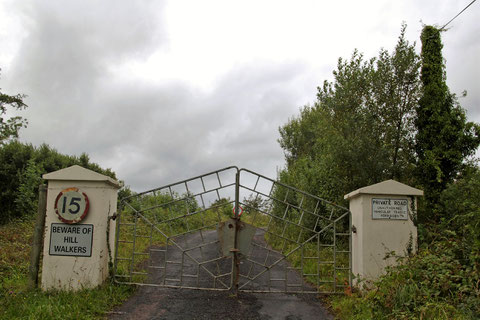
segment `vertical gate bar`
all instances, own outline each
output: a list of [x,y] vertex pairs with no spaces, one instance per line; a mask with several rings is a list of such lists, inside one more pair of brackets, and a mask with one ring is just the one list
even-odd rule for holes
[[[253,269],[254,265],[253,261],[252,263],[251,261],[250,266],[247,274],[246,276],[248,280],[251,276],[251,273]],[[252,248],[252,254],[253,252],[254,248],[253,250]]]
[[[153,191],[152,193],[153,195],[154,200],[155,198],[154,204],[155,202],[155,206],[159,206],[158,196],[157,191]],[[156,223],[158,223],[158,213],[156,213],[157,209],[155,209],[154,213],[153,211],[153,216]]]
[[271,280],[272,276],[271,271],[272,273],[272,269],[270,267],[268,270],[268,290],[269,292],[273,290],[271,290],[271,285],[272,281]]
[[199,195],[201,200],[202,206],[203,209],[206,210],[205,202],[202,194]]
[[[275,184],[275,182],[272,182],[272,185],[268,194],[268,199],[270,200],[269,202],[269,206],[265,213],[268,215],[270,215],[273,208],[273,204],[274,202],[272,196],[274,190]],[[268,230],[268,226],[267,224],[267,228]]]
[[320,291],[320,283],[321,267],[320,269],[321,263],[320,265],[321,260],[320,243],[320,236],[321,235],[317,234],[317,291]]
[[349,214],[349,233],[348,238],[349,236],[349,268],[348,273],[349,285],[351,288],[352,284],[352,215],[350,211]]
[[216,191],[217,196],[217,200],[220,200],[221,198],[219,193],[219,189],[214,190]]
[[332,220],[333,214],[335,209],[336,208],[332,206],[332,209],[330,215],[329,220]]
[[[175,232],[172,226],[172,223],[168,223],[168,225],[170,229],[170,237],[174,237],[175,236]],[[172,219],[173,217],[172,211],[170,205],[167,206],[167,207],[169,215],[168,220]],[[172,190],[170,185],[168,188],[172,201],[174,199],[174,195]],[[168,244],[168,241],[167,242]]]
[[333,225],[333,285],[334,285],[333,289],[333,293],[336,293],[337,284],[336,281],[336,223],[334,220]]
[[[205,221],[204,217],[201,217],[202,227],[200,230],[200,235],[202,240],[202,244],[206,242],[205,241],[203,235],[203,229],[205,229],[206,228]],[[201,213],[204,214],[206,209],[204,200],[202,194],[200,194],[200,198],[202,203],[202,207],[204,211],[204,212]],[[203,260],[204,259],[203,248],[203,247],[204,246],[200,247],[200,252]],[[218,267],[218,263],[217,261],[217,265]],[[199,212],[198,214],[200,214]]]
[[[187,181],[185,181],[186,195],[185,199],[186,205],[187,216],[185,217],[185,221],[187,228],[187,232],[190,232],[190,230],[188,222],[188,217],[190,213],[189,210],[189,201],[194,198],[190,198],[190,191],[188,187]],[[187,246],[188,248],[188,243]]]
[[118,260],[119,242],[121,230],[121,218],[123,209],[122,204],[122,200],[118,209],[118,210],[116,222],[116,233],[115,238],[116,243],[115,245],[114,272],[115,277],[117,274],[118,263],[117,258]]
[[235,295],[239,296],[238,295],[239,277],[240,270],[239,269],[240,263],[238,253],[238,231],[240,226],[239,209],[239,200],[240,178],[240,173],[238,170],[236,174],[235,193],[235,216],[234,214],[235,223],[234,250],[233,254],[234,258],[234,264],[233,262],[234,270],[232,276],[234,277],[233,286],[235,291]]
[[[186,213],[183,217],[186,227],[187,231],[186,233],[190,233],[191,230],[190,229],[188,221],[189,216],[190,216],[188,199],[190,198],[186,197],[184,201],[185,205],[185,209]],[[188,241],[186,235],[186,234],[183,236],[185,239],[185,244],[188,249]]]
[[287,191],[285,195],[284,202],[287,203],[288,203],[287,198],[288,200],[288,195],[290,191],[288,188]]
[[[170,230],[170,234],[169,235],[170,237],[174,237],[175,236],[175,232],[173,228],[171,221],[170,223],[167,223],[168,226]],[[173,218],[171,217],[175,214],[172,214],[172,211],[170,206],[167,207],[168,215],[167,220],[169,220]]]
[[256,191],[256,188],[258,184],[260,177],[261,176],[257,175],[257,179],[253,189],[253,191]]
[[239,172],[237,172],[236,175],[235,192],[235,214],[234,218],[237,219],[238,219],[239,207]]
[[181,266],[180,277],[180,286],[182,286],[183,282],[184,269],[185,253],[186,252],[182,252]]
[[164,266],[163,271],[164,269],[163,285],[167,284],[166,283],[167,271],[168,251],[168,247],[170,238],[169,236],[166,240],[164,255]]
[[196,279],[197,278],[196,285],[197,287],[201,286],[199,285],[200,275],[200,264],[197,264],[197,275]]
[[304,250],[305,246],[302,245],[301,250],[301,279],[300,277],[301,283],[301,291],[303,292],[305,290],[304,285],[304,259],[305,255]]
[[[274,205],[274,201],[272,200],[270,203],[270,206],[267,212],[267,213],[270,217],[266,227],[267,232],[269,229],[270,231],[270,226],[273,219],[272,210]],[[272,183],[272,186],[269,193],[269,198],[272,199],[272,195],[274,191],[275,185],[276,182],[274,180]]]
[[320,214],[317,213],[317,209],[319,209],[319,204],[320,202],[321,201],[317,200],[315,208],[313,212],[315,216],[316,215],[317,216],[315,224],[313,230],[313,232],[318,232],[316,231],[317,229],[318,223],[320,218]]
[[220,179],[218,171],[216,173],[217,179],[219,183],[219,186],[222,188],[223,187],[221,181],[221,179]]
[[202,259],[205,260],[205,257],[203,251],[203,243],[204,245],[206,241],[205,240],[203,234],[203,229],[205,226],[203,218],[202,220],[203,224],[202,222],[203,227],[201,229],[200,227],[199,234],[200,232],[201,241],[202,245],[199,248],[201,256]]
[[153,230],[154,225],[152,224],[151,223],[150,237],[149,250],[148,248],[149,252],[149,258],[148,260],[150,261],[149,264],[151,267],[153,264],[153,260],[151,254],[151,249],[153,245]]
[[287,225],[288,219],[286,223],[284,220],[284,225],[283,230],[281,236],[283,239],[283,245],[280,253],[283,255],[287,244],[287,239],[289,240],[291,239],[286,238],[285,233],[287,229]]
[[[255,208],[252,220],[251,219],[251,224],[253,224],[254,226],[257,217],[260,212],[261,209],[260,206],[257,208]],[[260,194],[258,192],[255,197],[255,202],[253,203],[257,203],[257,199],[258,200],[260,199],[261,202]],[[257,182],[258,184],[258,179]]]
[[136,239],[137,231],[138,215],[136,211],[135,213],[135,217],[134,222],[135,220],[134,227],[133,237],[132,242],[133,240],[132,249],[132,259],[130,269],[130,280],[132,281],[133,268],[134,268],[135,255]]

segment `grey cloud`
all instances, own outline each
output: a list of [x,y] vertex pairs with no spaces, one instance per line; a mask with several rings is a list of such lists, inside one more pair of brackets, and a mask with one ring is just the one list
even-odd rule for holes
[[[29,95],[28,102],[30,106],[23,115],[30,120],[29,127],[22,132],[22,140],[38,144],[45,142],[63,153],[78,155],[86,151],[93,161],[104,167],[111,167],[124,182],[137,191],[162,185],[231,165],[248,168],[274,178],[277,167],[283,165],[283,155],[278,143],[278,127],[286,123],[290,117],[298,113],[299,107],[315,99],[315,87],[330,75],[336,61],[329,61],[330,65],[319,67],[316,72],[303,63],[294,61],[280,62],[262,61],[240,64],[225,72],[208,92],[178,81],[159,84],[116,76],[116,70],[134,61],[144,62],[152,53],[168,45],[161,16],[164,9],[163,3],[139,1],[122,2],[110,1],[95,2],[91,0],[71,3],[56,0],[45,2],[32,1],[22,5],[27,34],[11,67],[14,86]],[[472,94],[468,101],[469,115],[478,115],[478,94]],[[475,84],[478,77],[475,72],[469,72],[468,81]],[[454,69],[460,70],[460,62],[456,62]],[[459,74],[448,74],[457,80]]]
[[51,1],[43,2],[33,1],[24,7],[24,20],[27,34],[14,61],[15,79],[34,101],[48,95],[48,101],[52,108],[67,109],[69,113],[73,111],[70,106],[82,103],[84,107],[89,106],[97,93],[96,88],[97,80],[108,78],[109,66],[118,64],[127,59],[145,57],[162,43],[162,24],[157,12],[163,7],[152,2],[127,2],[120,5],[115,1],[87,1],[73,2],[66,5],[64,1]]
[[30,120],[30,128],[25,133],[24,138],[35,143],[45,142],[58,146],[62,152],[70,153],[79,152],[75,145],[84,141],[82,137],[92,131],[92,122],[105,108],[99,103],[104,93],[99,85],[103,82],[111,80],[110,68],[128,60],[145,58],[165,42],[162,20],[158,18],[164,4],[151,1],[135,1],[119,4],[115,1],[83,1],[66,4],[59,0],[44,2],[33,1],[20,4],[17,10],[21,10],[27,35],[23,40],[18,54],[13,62],[11,81],[28,96],[27,103],[31,106],[24,115]]
[[[152,187],[231,165],[245,166],[274,177],[276,168],[282,161],[282,152],[276,141],[278,137],[278,126],[284,123],[300,104],[294,99],[300,99],[295,85],[301,74],[301,66],[291,64],[283,65],[270,64],[261,66],[248,66],[230,71],[219,82],[212,92],[207,93],[195,90],[185,85],[143,87],[126,90],[120,86],[105,94],[102,103],[107,108],[97,120],[99,124],[104,123],[93,140],[99,143],[88,152],[102,163],[113,167],[122,179],[136,190]],[[93,139],[86,134],[84,140]]]

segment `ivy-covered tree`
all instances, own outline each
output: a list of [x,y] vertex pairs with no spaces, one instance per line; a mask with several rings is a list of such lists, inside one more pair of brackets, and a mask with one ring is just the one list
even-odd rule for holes
[[455,95],[450,92],[446,83],[445,67],[442,55],[443,46],[441,41],[440,30],[432,26],[425,26],[421,33],[422,48],[421,52],[422,64],[421,70],[422,94],[417,107],[415,123],[417,132],[415,148],[418,158],[416,175],[425,192],[426,208],[424,219],[431,219],[438,222],[439,217],[434,215],[436,205],[442,192],[446,187],[448,183],[453,181],[461,168],[465,158],[474,154],[480,143],[480,125],[471,122],[467,122],[465,112],[459,104]]
[[18,138],[18,133],[21,127],[26,127],[27,123],[26,119],[19,116],[13,116],[7,118],[7,107],[10,107],[10,109],[18,110],[25,109],[27,106],[23,100],[26,96],[21,94],[13,95],[8,95],[4,93],[0,90],[0,145],[4,144],[7,141],[12,138]]

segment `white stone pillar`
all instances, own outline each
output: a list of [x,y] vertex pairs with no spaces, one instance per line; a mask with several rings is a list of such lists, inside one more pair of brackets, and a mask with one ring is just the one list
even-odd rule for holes
[[[115,223],[111,217],[116,213],[117,201],[117,191],[122,185],[109,177],[76,165],[58,171],[43,175],[44,179],[48,180],[47,203],[41,284],[42,289],[76,290],[84,288],[92,288],[102,284],[109,274],[109,260],[113,258],[115,242]],[[109,249],[112,256],[109,256]]]
[[416,216],[416,196],[423,196],[423,191],[411,187],[393,180],[389,180],[359,189],[344,196],[349,201],[349,205],[352,216],[352,273],[356,278],[354,283],[364,280],[368,281],[377,279],[384,271],[387,266],[396,264],[397,260],[395,256],[406,256],[409,250],[416,251],[417,245],[417,229],[413,221]]

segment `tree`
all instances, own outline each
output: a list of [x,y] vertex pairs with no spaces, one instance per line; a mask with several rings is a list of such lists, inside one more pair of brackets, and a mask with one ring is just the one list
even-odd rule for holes
[[18,138],[18,133],[21,127],[26,127],[27,123],[26,119],[19,116],[10,117],[6,120],[7,106],[17,110],[25,109],[27,106],[22,100],[27,96],[20,94],[14,95],[12,96],[2,93],[0,88],[0,145],[4,144],[7,141],[11,138]]
[[318,87],[317,100],[313,107],[307,106],[302,108],[299,115],[280,128],[280,145],[284,150],[286,161],[286,169],[279,174],[281,180],[298,188],[332,201],[343,202],[343,195],[360,187],[391,178],[409,183],[410,173],[413,169],[411,163],[414,156],[413,143],[414,115],[415,107],[419,97],[419,59],[414,47],[405,40],[406,25],[402,25],[401,32],[396,46],[392,54],[382,48],[377,57],[367,60],[356,49],[350,60],[339,59],[333,82],[325,81],[322,87]]
[[244,197],[243,201],[242,201],[244,213],[246,215],[258,214],[259,212],[264,213],[267,211],[269,205],[269,201],[268,200],[263,198],[258,194],[250,193],[248,197]]
[[416,112],[415,126],[417,131],[415,148],[418,158],[416,175],[418,180],[424,189],[426,205],[425,219],[431,219],[438,222],[439,217],[434,215],[435,209],[442,191],[446,188],[447,184],[453,181],[461,168],[465,158],[474,154],[480,143],[480,125],[466,121],[465,112],[459,104],[455,95],[450,92],[446,84],[445,68],[442,55],[443,46],[441,42],[440,30],[432,26],[425,26],[421,33],[422,49],[421,53],[422,63],[421,71],[422,93]]
[[38,205],[38,189],[39,185],[43,182],[42,175],[43,168],[36,162],[34,158],[30,158],[27,162],[25,168],[20,176],[18,189],[16,193],[15,201],[17,213],[21,216],[30,214],[35,213]]

